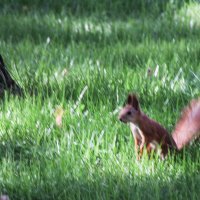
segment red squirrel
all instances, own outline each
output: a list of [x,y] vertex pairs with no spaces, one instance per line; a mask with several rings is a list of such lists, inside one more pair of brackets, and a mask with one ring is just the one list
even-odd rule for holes
[[192,100],[190,104],[184,109],[180,118],[171,136],[165,128],[157,122],[151,119],[141,111],[137,97],[133,93],[133,95],[129,94],[127,99],[126,104],[122,109],[119,114],[119,120],[124,123],[130,123],[131,129],[135,143],[135,149],[138,160],[142,157],[144,148],[146,144],[147,154],[150,155],[151,151],[159,149],[156,147],[161,146],[161,151],[160,155],[162,159],[167,155],[170,149],[176,150],[180,150],[192,140],[200,135],[200,99]]

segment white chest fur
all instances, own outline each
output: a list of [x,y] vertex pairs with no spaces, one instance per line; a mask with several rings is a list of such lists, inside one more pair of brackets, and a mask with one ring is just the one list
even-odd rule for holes
[[131,131],[133,135],[133,137],[140,139],[142,138],[141,135],[141,131],[135,124],[131,123],[130,124]]

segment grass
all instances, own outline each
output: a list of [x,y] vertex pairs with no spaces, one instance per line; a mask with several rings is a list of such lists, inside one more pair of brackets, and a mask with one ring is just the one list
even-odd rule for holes
[[[142,109],[147,114],[165,126],[168,130],[172,131],[181,110],[191,99],[199,96],[200,76],[200,64],[199,60],[200,48],[200,19],[198,13],[199,3],[191,1],[179,4],[167,1],[161,5],[159,0],[150,11],[148,1],[135,1],[138,7],[133,8],[128,0],[125,5],[116,0],[113,11],[106,7],[106,1],[97,4],[94,13],[92,1],[78,1],[74,8],[63,5],[63,1],[51,1],[47,4],[36,0],[34,5],[27,1],[21,1],[16,2],[4,0],[1,7],[0,20],[0,41],[1,53],[10,72],[25,91],[25,98],[19,98],[6,93],[0,104],[0,194],[6,194],[12,199],[197,199],[200,195],[198,184],[200,180],[200,157],[198,144],[187,147],[183,152],[176,156],[172,155],[164,162],[156,158],[149,160],[145,157],[139,162],[135,160],[133,141],[128,127],[120,123],[117,118],[118,112],[129,92],[135,92],[139,95]],[[55,112],[58,107],[63,109],[64,113],[61,127],[56,125]],[[152,70],[159,69],[157,76],[146,76],[149,66]]]

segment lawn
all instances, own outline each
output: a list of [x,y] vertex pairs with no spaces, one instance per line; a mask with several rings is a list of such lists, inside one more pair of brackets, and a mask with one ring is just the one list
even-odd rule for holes
[[[151,159],[144,157],[141,161],[137,161],[135,157],[133,140],[129,127],[119,122],[118,113],[124,102],[128,93],[135,92],[139,97],[142,109],[147,115],[161,123],[171,133],[183,107],[192,99],[200,96],[200,4],[196,1],[150,1],[146,0],[124,1],[118,0],[106,1],[79,0],[75,1],[65,0],[50,1],[2,0],[0,4],[0,53],[3,57],[9,71],[26,93],[22,98],[5,93],[0,102],[0,194],[8,195],[10,199],[114,199],[198,199],[200,195],[199,185],[200,179],[200,144],[193,144],[187,147],[178,155],[169,155],[165,162],[157,158]],[[60,126],[55,118],[63,113],[62,123]],[[152,70],[152,75],[147,74],[148,69]]]

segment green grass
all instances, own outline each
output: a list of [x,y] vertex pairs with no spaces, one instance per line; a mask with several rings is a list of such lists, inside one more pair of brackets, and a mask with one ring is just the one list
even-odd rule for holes
[[[199,185],[200,177],[200,154],[198,144],[187,147],[181,154],[169,156],[164,162],[157,158],[148,160],[145,156],[139,163],[135,158],[133,140],[128,126],[120,123],[117,118],[118,112],[129,92],[136,92],[140,98],[141,106],[144,112],[162,124],[171,132],[180,114],[181,110],[191,99],[199,96],[200,80],[200,16],[198,12],[200,4],[190,1],[175,4],[170,1],[157,1],[154,5],[149,1],[135,1],[134,7],[130,0],[125,4],[116,1],[108,5],[106,0],[96,4],[92,1],[78,1],[71,7],[71,1],[48,1],[35,1],[34,5],[27,1],[12,1],[4,0],[0,5],[0,45],[1,53],[10,72],[25,91],[25,98],[19,98],[6,93],[0,104],[0,194],[7,194],[12,199],[198,199],[200,195]],[[54,112],[60,105],[64,110],[63,123],[61,128],[56,125]],[[159,65],[158,76],[147,77],[148,68],[156,69]],[[78,101],[83,90],[83,98]]]

